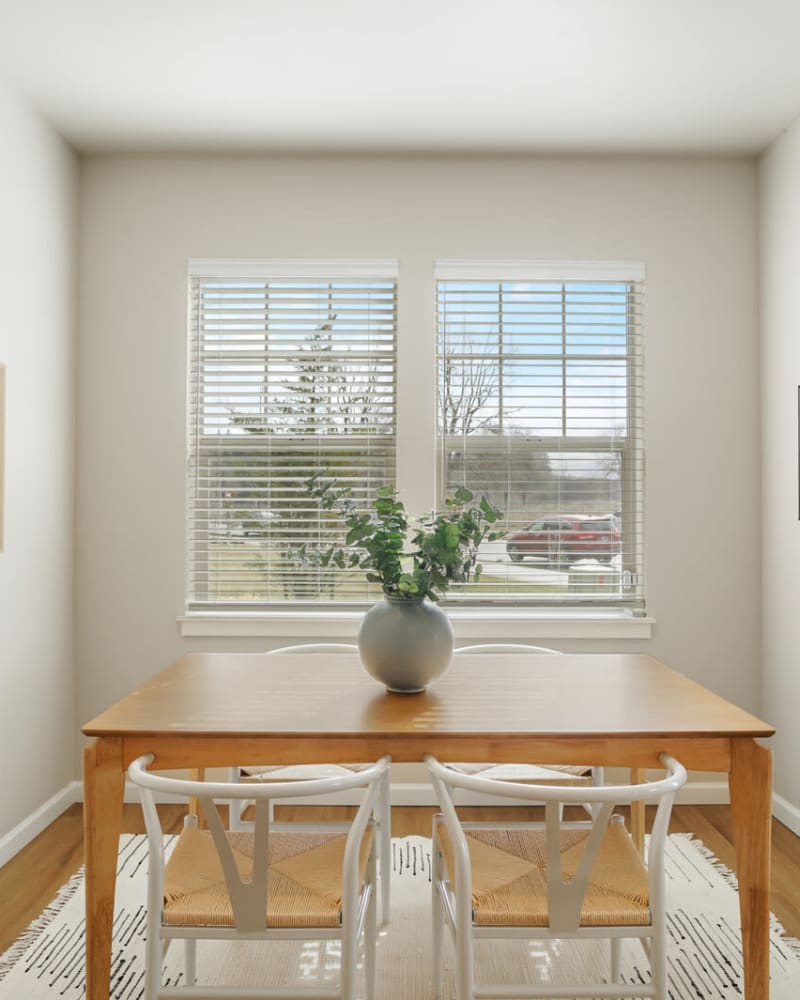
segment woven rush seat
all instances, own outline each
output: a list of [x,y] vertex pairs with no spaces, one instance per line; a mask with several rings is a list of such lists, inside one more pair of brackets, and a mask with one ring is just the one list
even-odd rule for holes
[[464,774],[500,780],[512,781],[516,783],[545,784],[556,784],[566,786],[592,785],[592,766],[569,765],[500,764],[448,762],[446,766]]
[[[472,873],[473,922],[476,926],[548,926],[545,829],[504,829],[465,829]],[[609,825],[595,860],[581,910],[580,926],[643,926],[651,923],[647,871],[620,817],[616,815]],[[574,878],[590,829],[566,829],[561,830],[561,861],[564,880],[568,882]],[[442,827],[439,834],[441,848],[451,883],[455,878],[452,845],[446,829]]]
[[[342,912],[342,870],[347,835],[341,832],[274,832],[269,837],[269,875],[265,926],[272,928],[340,927]],[[235,921],[220,860],[210,832],[186,826],[165,867],[163,923],[172,926],[202,926],[235,927]],[[253,862],[254,834],[241,832],[227,834],[239,875],[244,880],[249,879]],[[372,837],[371,830],[367,830],[362,842],[359,863],[359,884],[363,883]]]
[[365,763],[346,764],[313,764],[291,765],[264,765],[244,766],[240,767],[242,782],[267,780],[272,782],[283,781],[311,780],[316,778],[337,777],[350,773],[357,773],[365,770],[372,765]]

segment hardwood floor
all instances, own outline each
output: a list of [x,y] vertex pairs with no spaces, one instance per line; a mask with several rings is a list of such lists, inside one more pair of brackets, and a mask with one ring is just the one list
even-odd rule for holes
[[[58,890],[78,869],[83,859],[82,808],[77,804],[69,809],[0,871],[0,898],[3,902],[3,921],[0,927],[0,954],[6,949],[55,896]],[[790,936],[800,938],[800,839],[779,822],[773,821],[772,844],[772,909]],[[674,807],[670,832],[692,832],[728,867],[733,867],[734,858],[729,807],[725,806],[685,806]],[[433,809],[420,807],[394,807],[392,813],[393,834],[397,836],[416,835],[429,836]],[[344,818],[353,812],[345,807],[277,807],[278,819],[313,818]],[[538,810],[521,808],[476,808],[460,810],[466,820],[529,819]],[[139,806],[124,806],[123,833],[145,832]],[[161,806],[160,811],[167,829],[172,832],[180,831],[184,809],[179,806]]]

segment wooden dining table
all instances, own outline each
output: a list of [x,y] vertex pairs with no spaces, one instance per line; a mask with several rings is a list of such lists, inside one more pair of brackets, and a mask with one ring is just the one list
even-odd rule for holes
[[[423,693],[391,694],[365,673],[355,653],[293,654],[189,653],[85,725],[84,780],[87,1000],[108,1000],[116,867],[126,768],[138,755],[155,754],[154,769],[197,768],[252,764],[371,761],[388,752],[396,762],[420,762],[428,752],[443,760],[607,765],[630,768],[641,779],[646,768],[659,767],[659,753],[668,752],[690,769],[728,774],[739,887],[746,1000],[767,1000],[769,993],[768,957],[771,806],[771,752],[756,740],[773,735],[772,726],[648,656],[633,654],[477,654],[456,658],[448,673]],[[633,816],[634,837],[643,839],[643,816]]]

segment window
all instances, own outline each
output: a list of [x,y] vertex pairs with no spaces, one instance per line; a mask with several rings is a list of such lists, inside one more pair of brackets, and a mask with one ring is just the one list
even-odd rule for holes
[[483,577],[452,595],[458,600],[553,605],[593,604],[643,610],[643,490],[641,309],[643,268],[639,265],[528,264],[517,262],[451,262],[437,264],[437,311],[438,315],[440,498],[460,484],[487,495],[506,515],[507,538],[486,550]]
[[[412,514],[439,503],[460,484],[489,497],[506,515],[506,538],[484,545],[481,579],[450,591],[447,602],[471,616],[478,607],[621,609],[638,616],[644,612],[642,265],[560,263],[439,261],[429,276],[429,297],[435,285],[435,324],[411,322],[400,343],[405,414],[426,416],[415,426],[397,426],[397,356],[398,267],[395,261],[192,261],[190,265],[189,451],[187,505],[187,607],[190,612],[338,609],[337,613],[381,596],[359,571],[315,563],[312,556],[343,536],[341,520],[309,497],[305,481],[325,469],[364,503],[382,485],[397,483]],[[426,290],[418,273],[411,272],[409,297],[419,304]],[[423,425],[430,449],[436,436],[436,470],[418,436]],[[397,442],[403,473],[413,483],[397,482]],[[438,382],[432,378],[435,341]],[[421,447],[425,458],[408,461]]]
[[354,499],[370,497],[376,488],[395,480],[396,262],[229,262],[197,261],[190,264],[190,345],[187,593],[189,610],[256,609],[270,603],[374,598],[360,573],[309,564],[299,558],[298,549],[314,550],[339,536],[339,522],[333,515],[321,513],[304,488],[306,479],[323,468],[352,489]]

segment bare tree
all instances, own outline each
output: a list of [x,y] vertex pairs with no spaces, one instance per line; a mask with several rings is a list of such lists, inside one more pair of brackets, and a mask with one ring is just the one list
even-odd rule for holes
[[482,430],[492,429],[498,425],[498,413],[496,409],[486,410],[487,404],[496,391],[499,383],[497,361],[489,357],[460,359],[444,356],[441,367],[441,399],[444,434],[470,434]]

